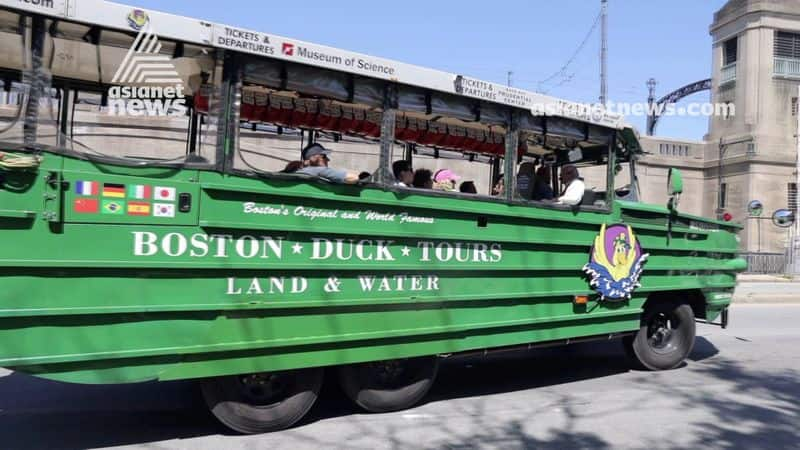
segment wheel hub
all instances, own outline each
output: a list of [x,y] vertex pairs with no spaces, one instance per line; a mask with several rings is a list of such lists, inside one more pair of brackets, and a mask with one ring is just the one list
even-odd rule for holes
[[381,384],[389,386],[396,383],[401,380],[405,372],[405,366],[402,361],[396,360],[390,360],[388,361],[384,361],[376,364],[373,368],[375,375]]
[[658,351],[667,352],[674,350],[675,346],[673,340],[674,335],[675,323],[673,319],[665,314],[660,313],[653,318],[648,326],[648,342],[651,347]]
[[287,389],[286,381],[280,374],[274,373],[258,373],[240,376],[240,381],[243,394],[251,401],[255,404],[264,405],[274,403],[281,400]]

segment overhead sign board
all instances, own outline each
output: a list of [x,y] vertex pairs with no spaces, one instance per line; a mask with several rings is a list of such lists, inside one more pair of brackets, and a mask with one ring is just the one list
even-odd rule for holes
[[624,116],[609,113],[600,105],[584,104],[564,100],[538,93],[531,92],[499,84],[460,75],[452,75],[453,79],[454,93],[482,100],[494,102],[529,110],[536,116],[560,116],[608,127],[619,128],[624,127]]
[[443,72],[411,65],[395,61],[306,42],[275,35],[225,25],[215,24],[213,28],[213,45],[217,47],[257,55],[341,71],[369,77],[421,86],[445,92],[453,91],[449,75]]
[[0,3],[17,9],[51,15],[58,15],[63,16],[67,14],[67,8],[68,0],[8,0],[0,2]]

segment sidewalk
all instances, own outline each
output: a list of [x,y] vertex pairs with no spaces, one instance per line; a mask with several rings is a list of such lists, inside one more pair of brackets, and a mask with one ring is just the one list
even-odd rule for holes
[[784,283],[789,282],[800,282],[800,275],[777,275],[755,274],[741,274],[736,278],[740,282],[780,282]]
[[739,275],[737,286],[734,292],[733,303],[795,303],[800,304],[800,277],[793,277],[769,275]]

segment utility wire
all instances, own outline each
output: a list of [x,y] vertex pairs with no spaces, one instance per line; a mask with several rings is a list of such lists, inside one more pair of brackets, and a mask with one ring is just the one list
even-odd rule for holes
[[[548,77],[538,82],[537,85],[539,91],[546,94],[551,89],[562,86],[574,78],[575,74],[567,75],[567,70],[572,63],[573,63],[589,41],[600,22],[602,16],[602,12],[597,15],[592,26],[576,50],[563,66],[557,71]],[[542,85],[546,84],[560,76],[564,78],[558,84],[545,91],[541,89]]]

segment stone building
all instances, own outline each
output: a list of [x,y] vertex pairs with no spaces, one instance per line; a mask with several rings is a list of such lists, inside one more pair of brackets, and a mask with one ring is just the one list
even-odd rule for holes
[[[709,131],[702,142],[676,140],[657,137],[642,137],[643,145],[650,154],[642,162],[644,200],[663,204],[667,169],[671,166],[680,168],[684,173],[687,194],[682,205],[685,211],[715,217],[720,207],[746,226],[741,240],[745,251],[783,251],[787,244],[788,230],[774,227],[769,220],[763,220],[759,227],[755,219],[748,219],[747,206],[751,200],[760,200],[764,205],[765,217],[780,208],[796,208],[797,188],[796,184],[798,88],[800,84],[800,0],[731,0],[714,15],[710,29],[713,45],[711,102],[717,104],[733,103],[736,114],[729,116],[712,116],[709,120]],[[721,177],[718,168],[722,152]]]

